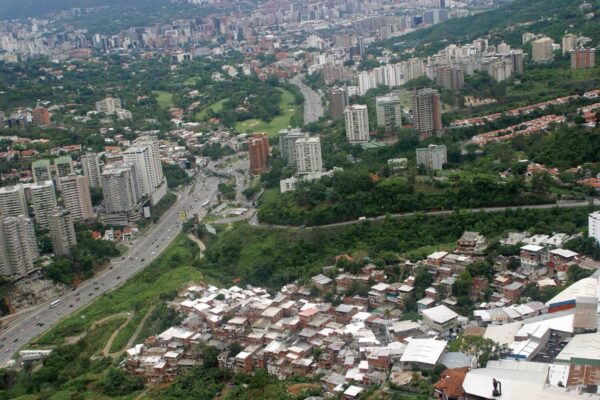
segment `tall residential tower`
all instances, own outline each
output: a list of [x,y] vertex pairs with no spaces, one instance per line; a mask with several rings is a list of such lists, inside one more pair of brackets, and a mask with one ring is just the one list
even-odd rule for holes
[[424,89],[416,90],[412,93],[411,103],[412,101],[412,115],[413,125],[420,133],[422,138],[432,137],[435,134],[440,135],[443,131],[441,119],[441,115],[442,107],[439,93],[433,89],[428,88]]
[[350,143],[366,143],[369,139],[369,127],[368,110],[366,105],[352,105],[346,107],[344,114],[345,114],[345,119],[346,137]]

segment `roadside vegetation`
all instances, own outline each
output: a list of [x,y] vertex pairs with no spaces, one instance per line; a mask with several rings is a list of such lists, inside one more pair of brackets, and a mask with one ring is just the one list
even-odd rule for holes
[[124,312],[131,312],[142,316],[149,307],[175,295],[178,289],[186,282],[199,279],[200,273],[191,266],[198,251],[196,244],[183,236],[179,236],[159,257],[148,266],[118,288],[105,294],[88,306],[75,313],[53,328],[36,341],[38,345],[58,345],[64,343],[65,339],[85,333],[94,322],[115,313]]
[[105,294],[88,306],[67,318],[35,341],[36,348],[53,347],[54,351],[43,362],[42,366],[33,370],[27,366],[23,371],[0,370],[0,399],[19,399],[26,400],[87,398],[92,399],[126,398],[144,388],[143,380],[127,374],[118,367],[118,359],[103,356],[102,351],[112,334],[118,330],[118,334],[112,344],[111,353],[121,353],[149,310],[153,310],[140,330],[139,339],[144,338],[153,329],[160,329],[167,324],[178,322],[178,316],[165,307],[165,301],[174,297],[179,289],[187,282],[198,281],[201,277],[200,271],[192,266],[198,253],[198,246],[182,234],[151,264],[121,286]]
[[[600,127],[593,130],[577,127],[557,126],[550,132],[518,137],[509,142],[491,143],[482,148],[464,144],[467,132],[457,129],[450,129],[441,137],[419,142],[417,132],[410,129],[401,129],[393,134],[396,143],[374,149],[348,144],[344,135],[343,125],[340,121],[337,125],[313,124],[311,128],[320,133],[324,166],[329,169],[339,167],[344,169],[317,181],[299,183],[295,191],[279,194],[279,180],[291,176],[293,170],[276,153],[271,160],[271,169],[260,177],[266,190],[259,201],[259,220],[265,223],[279,225],[320,225],[356,219],[362,216],[379,216],[390,213],[487,207],[549,204],[561,199],[583,199],[593,194],[593,189],[580,183],[583,178],[596,175],[600,170],[597,156],[600,151]],[[415,150],[431,143],[442,144],[447,146],[448,162],[442,171],[432,171],[416,164]],[[529,162],[544,164],[546,168],[558,168],[560,173],[554,176],[543,170],[527,172]],[[393,170],[386,160],[399,157],[408,159],[406,168]],[[514,123],[499,121],[501,125]]]
[[432,250],[441,243],[455,243],[465,230],[477,231],[489,238],[498,238],[510,230],[527,230],[532,233],[546,233],[559,232],[574,233],[586,226],[589,210],[583,207],[570,209],[518,210],[493,213],[474,213],[457,211],[449,215],[441,216],[418,215],[399,219],[388,218],[378,221],[366,221],[344,226],[306,229],[261,228],[243,224],[219,234],[218,238],[208,241],[206,255],[199,264],[206,277],[227,284],[240,277],[242,283],[266,286],[275,289],[298,279],[307,282],[308,277],[320,273],[324,266],[336,264],[336,256],[348,253],[356,263],[356,269],[366,258],[381,266],[398,264],[400,255],[410,258],[411,251],[428,246]]

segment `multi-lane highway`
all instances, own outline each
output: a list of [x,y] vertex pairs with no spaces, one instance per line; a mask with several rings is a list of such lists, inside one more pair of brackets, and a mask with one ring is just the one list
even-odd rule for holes
[[303,75],[299,74],[290,79],[289,82],[298,87],[302,93],[305,99],[304,104],[304,122],[307,124],[318,121],[324,114],[323,106],[320,94],[309,87],[302,82]]
[[69,315],[85,306],[104,293],[118,286],[154,260],[172,241],[181,230],[181,223],[178,217],[179,211],[185,210],[188,216],[198,213],[201,217],[205,216],[208,202],[214,202],[217,196],[219,178],[198,173],[192,193],[190,185],[177,192],[178,197],[177,201],[144,236],[136,238],[125,255],[112,261],[110,266],[96,276],[83,283],[75,290],[63,296],[59,299],[53,299],[11,322],[6,329],[0,331],[0,367],[5,366],[15,352]]

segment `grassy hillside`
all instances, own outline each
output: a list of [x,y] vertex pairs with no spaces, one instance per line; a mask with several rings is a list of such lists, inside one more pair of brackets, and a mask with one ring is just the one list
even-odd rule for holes
[[367,256],[374,260],[394,259],[398,253],[411,257],[410,252],[422,249],[419,253],[437,248],[439,244],[455,243],[465,230],[479,231],[489,239],[498,237],[508,230],[526,230],[537,233],[568,232],[573,233],[579,228],[586,227],[588,210],[583,208],[571,209],[519,210],[492,214],[459,212],[444,216],[432,216],[422,215],[398,219],[386,219],[376,222],[368,221],[347,226],[310,229],[269,229],[247,225],[241,225],[220,234],[217,239],[209,239],[206,255],[199,267],[206,278],[228,285],[235,278],[241,278],[242,284],[248,283],[278,289],[284,284],[319,273],[324,266],[334,264],[336,255],[349,254],[358,262]]
[[[421,53],[432,53],[445,46],[449,43],[465,43],[477,38],[486,36],[499,41],[503,40],[512,45],[520,45],[522,41],[522,33],[526,31],[530,32],[547,34],[557,40],[567,31],[591,37],[595,45],[600,39],[600,0],[587,0],[591,8],[584,11],[578,8],[585,0],[514,0],[513,2],[496,9],[460,19],[450,20],[426,29],[416,31],[399,38],[392,38],[382,44],[387,45],[399,44],[402,48],[416,46]],[[588,20],[584,14],[595,12],[595,17]]]

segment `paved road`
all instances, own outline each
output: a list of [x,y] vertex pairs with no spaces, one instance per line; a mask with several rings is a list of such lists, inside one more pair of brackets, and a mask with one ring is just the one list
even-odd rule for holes
[[219,178],[197,173],[194,190],[191,194],[189,185],[178,192],[178,200],[145,235],[135,240],[127,252],[122,258],[113,260],[110,266],[98,275],[84,282],[74,291],[63,296],[58,304],[51,308],[51,301],[41,305],[31,312],[19,317],[4,330],[0,332],[0,367],[5,366],[15,352],[69,315],[82,308],[106,292],[118,286],[149,264],[170,244],[181,230],[181,224],[178,217],[179,210],[185,210],[190,218],[192,214],[198,213],[203,217],[206,212],[206,207],[202,205],[207,201],[214,201],[217,196]]
[[[528,209],[542,209],[563,208],[586,207],[591,204],[588,200],[583,202],[574,202],[553,204],[533,205],[498,207],[491,207],[467,209],[461,209],[461,211],[474,213],[481,212],[491,213],[496,212],[502,212],[507,210]],[[385,219],[387,216],[385,215],[335,223],[330,224],[304,227],[305,226],[285,225],[275,225],[259,223],[256,217],[257,213],[248,221],[252,225],[261,227],[272,228],[301,229],[317,229],[344,226],[350,225],[367,221],[376,221]],[[417,215],[431,215],[431,216],[452,214],[455,210],[445,210],[441,211],[419,212],[411,212],[399,214],[388,214],[392,218],[404,218]],[[600,205],[600,201],[595,198],[594,203],[595,206]]]
[[[247,200],[243,193],[243,192],[252,182],[253,177],[249,172],[250,166],[247,154],[237,154],[234,156],[228,157],[222,160],[209,162],[207,166],[208,170],[217,171],[230,175],[235,181],[235,186],[236,196],[235,201],[244,207],[252,207],[252,202]],[[226,167],[219,169],[216,165],[229,163]]]
[[318,93],[306,85],[302,82],[303,74],[299,74],[290,79],[289,82],[294,85],[297,86],[304,96],[304,123],[307,124],[318,121],[324,114],[324,112],[321,97]]

